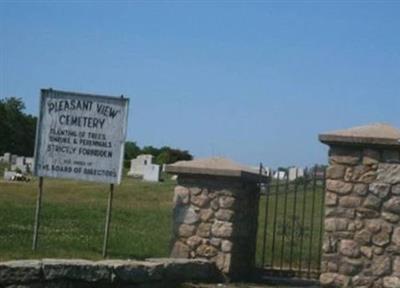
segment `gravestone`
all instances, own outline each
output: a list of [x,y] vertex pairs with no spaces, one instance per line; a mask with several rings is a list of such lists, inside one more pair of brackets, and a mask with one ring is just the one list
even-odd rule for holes
[[3,179],[7,181],[11,181],[15,179],[16,176],[20,175],[19,173],[12,171],[5,170],[4,173]]
[[131,166],[129,171],[126,175],[134,177],[139,177],[146,181],[158,182],[160,179],[160,165],[156,164],[153,164],[153,156],[148,154],[141,154],[143,155],[138,155],[137,158],[131,160]]
[[4,152],[3,161],[4,162],[8,164],[11,163],[11,153],[7,153],[9,152],[5,153]]
[[143,167],[143,179],[144,181],[157,182],[160,180],[160,165],[155,164],[151,164]]
[[21,156],[18,156],[16,159],[16,164],[14,165],[21,166],[25,165],[25,157]]
[[31,171],[33,170],[34,164],[34,158],[32,157],[26,157],[25,160],[25,164],[28,170]]
[[27,173],[28,171],[32,167],[28,167],[27,163],[26,162],[26,157],[22,156],[17,156],[14,164],[11,165],[11,170],[15,171],[20,169],[21,173]]
[[16,155],[12,154],[10,157],[10,163],[11,165],[15,165],[18,157],[18,155]]
[[304,176],[304,170],[302,168],[296,167],[290,167],[288,170],[288,175],[289,181],[292,181],[296,179]]

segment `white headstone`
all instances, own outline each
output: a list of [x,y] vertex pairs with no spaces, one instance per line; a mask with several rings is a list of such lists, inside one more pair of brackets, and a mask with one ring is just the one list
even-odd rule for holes
[[303,177],[304,175],[304,170],[302,168],[296,167],[291,167],[288,169],[289,181],[292,181],[300,177]]
[[21,156],[18,156],[16,159],[16,161],[15,165],[20,166],[24,166],[25,164],[25,157]]
[[273,178],[276,179],[277,179],[281,180],[286,178],[286,172],[284,171],[278,171],[280,170],[276,171],[273,175]]
[[160,165],[154,164],[150,164],[145,166],[144,165],[143,174],[143,180],[145,181],[158,182],[160,179]]
[[16,155],[12,154],[10,157],[10,163],[13,165],[15,165],[17,160],[18,155]]
[[7,153],[9,152],[5,153],[4,152],[3,161],[3,162],[7,163],[11,163],[11,153]]
[[4,180],[9,181],[14,180],[15,176],[19,175],[19,173],[12,171],[4,171]]

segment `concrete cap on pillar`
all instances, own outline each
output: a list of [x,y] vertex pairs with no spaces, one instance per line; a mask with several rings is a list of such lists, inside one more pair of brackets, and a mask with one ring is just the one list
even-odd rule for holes
[[323,143],[330,145],[340,145],[371,146],[383,146],[400,147],[400,130],[390,125],[382,123],[377,123],[368,125],[355,127],[343,130],[334,131],[325,133],[319,135],[319,140]]
[[260,175],[258,170],[239,164],[231,160],[223,158],[217,157],[215,158],[197,159],[189,161],[180,161],[170,165],[166,165],[165,171],[169,173],[180,174],[204,175],[215,176],[235,177],[250,181],[258,182],[260,181],[265,182],[268,178],[264,175]]

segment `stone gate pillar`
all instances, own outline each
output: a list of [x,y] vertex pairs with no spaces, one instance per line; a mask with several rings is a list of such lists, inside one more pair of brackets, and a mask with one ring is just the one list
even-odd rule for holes
[[325,213],[325,227],[322,262],[320,279],[322,287],[380,287],[391,288],[400,287],[400,166],[399,162],[400,142],[400,131],[390,126],[383,124],[375,124],[319,135],[320,141],[329,145],[329,166],[327,170]]
[[178,184],[175,188],[174,196],[173,231],[173,239],[171,257],[184,258],[204,258],[215,260],[217,267],[224,273],[234,279],[243,279],[250,276],[255,263],[255,258],[259,193],[258,183],[267,179],[260,176],[258,172],[239,165],[229,160],[220,158],[212,158],[203,160],[183,161],[166,166],[166,172],[178,174]]

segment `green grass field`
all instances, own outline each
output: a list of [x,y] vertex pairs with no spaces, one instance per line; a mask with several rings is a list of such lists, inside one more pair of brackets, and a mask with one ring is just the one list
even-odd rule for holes
[[[36,253],[31,252],[33,223],[38,183],[35,178],[29,183],[15,183],[0,181],[0,260],[47,257],[101,259],[101,253],[109,185],[88,182],[53,179],[44,179],[43,203],[38,248]],[[164,183],[148,183],[130,178],[124,178],[121,184],[115,188],[108,252],[108,258],[141,259],[149,257],[168,257],[172,228],[172,210],[173,188],[177,184],[166,175]],[[312,269],[318,265],[320,216],[321,210],[321,187],[319,187],[316,194],[313,229],[311,229],[311,216],[312,190],[307,189],[305,193],[299,190],[296,202],[292,190],[288,192],[286,217],[284,217],[284,193],[280,192],[278,197],[271,195],[268,208],[267,239],[265,264],[270,265],[274,253],[274,266],[279,266],[281,262],[286,266],[290,259],[290,247],[292,236],[293,204],[297,203],[297,212],[295,217],[294,244],[292,251],[294,267],[298,266],[300,255],[307,261],[311,250]],[[261,197],[259,215],[259,223],[257,249],[257,263],[261,265],[265,210],[265,197]],[[277,200],[275,236],[275,244],[273,244],[273,218],[275,214],[275,204]],[[303,203],[306,203],[305,209],[304,226],[302,220]],[[309,251],[309,241],[311,237],[314,241]],[[301,235],[303,230],[303,243],[301,243]]]
[[[105,184],[51,179],[45,179],[43,196],[42,213],[38,249],[36,253],[31,252],[31,244],[38,182],[36,178],[28,183],[22,183],[0,182],[0,260],[12,259],[54,257],[100,259],[103,240],[105,219],[109,186]],[[115,187],[108,253],[110,258],[129,258],[142,259],[148,257],[161,257],[168,256],[172,225],[172,204],[174,181],[168,180],[158,183],[147,183],[129,178],[124,178],[121,185]]]

